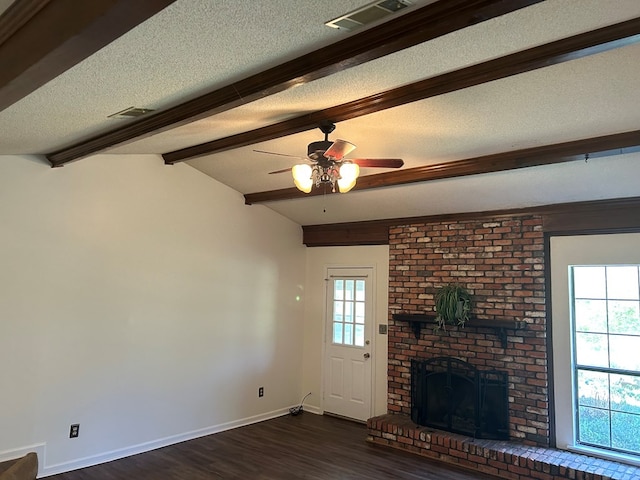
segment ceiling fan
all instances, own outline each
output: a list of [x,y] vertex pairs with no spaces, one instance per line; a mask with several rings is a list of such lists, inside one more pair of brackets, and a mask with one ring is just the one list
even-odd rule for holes
[[[402,159],[382,159],[360,158],[349,159],[343,158],[357,147],[348,141],[338,139],[334,141],[329,141],[328,136],[335,128],[335,123],[327,121],[320,124],[319,128],[325,136],[324,140],[310,143],[307,149],[307,158],[311,163],[302,163],[286,169],[270,172],[270,174],[277,174],[291,171],[297,188],[306,193],[310,193],[313,186],[330,185],[333,193],[337,184],[340,192],[345,193],[352,189],[356,182],[360,167],[371,168],[401,168],[404,163]],[[258,150],[253,150],[259,153],[266,153],[297,158],[301,157]]]

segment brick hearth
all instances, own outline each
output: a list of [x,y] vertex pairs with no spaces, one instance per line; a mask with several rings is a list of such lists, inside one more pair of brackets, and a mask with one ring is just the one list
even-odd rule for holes
[[548,448],[528,446],[519,443],[490,440],[475,440],[471,438],[439,431],[416,425],[406,416],[390,414],[373,418],[368,421],[368,441],[374,443],[404,450],[480,472],[506,479],[521,480],[529,479],[550,480],[568,479],[579,480],[640,480],[640,468],[569,452]]

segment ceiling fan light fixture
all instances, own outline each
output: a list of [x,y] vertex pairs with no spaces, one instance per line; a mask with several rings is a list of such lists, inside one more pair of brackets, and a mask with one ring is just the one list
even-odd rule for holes
[[291,170],[295,186],[301,191],[305,193],[310,193],[314,185],[318,187],[323,184],[331,186],[331,191],[335,192],[336,183],[341,193],[346,193],[354,187],[360,170],[358,165],[348,161],[343,163],[332,162],[328,165],[322,166],[318,165],[300,164],[293,166]]
[[344,162],[340,167],[339,172],[341,177],[337,180],[339,191],[342,193],[346,193],[350,191],[355,185],[357,179],[359,175],[359,166],[356,164],[348,162]]
[[[313,142],[308,145],[308,158],[312,163],[303,163],[295,165],[290,169],[277,170],[269,173],[283,173],[290,170],[297,189],[305,193],[310,193],[314,186],[318,188],[323,185],[326,193],[328,187],[334,192],[346,193],[353,189],[360,174],[360,166],[375,168],[400,168],[404,162],[400,159],[345,159],[344,156],[356,149],[355,145],[347,141],[339,139],[331,143],[328,139],[328,135],[336,128],[332,122],[323,122],[319,127],[326,137],[323,141]],[[261,151],[256,150],[257,152],[270,153]]]
[[313,177],[313,170],[311,166],[307,164],[299,164],[292,167],[292,174],[296,187],[301,191],[305,193],[310,193],[314,182]]

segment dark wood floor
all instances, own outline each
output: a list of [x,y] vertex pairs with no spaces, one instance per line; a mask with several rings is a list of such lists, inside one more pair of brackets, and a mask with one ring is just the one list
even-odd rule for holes
[[455,469],[412,454],[366,443],[366,427],[361,424],[327,416],[320,416],[305,412],[295,417],[287,416],[201,438],[93,467],[49,477],[58,480],[209,480],[213,479],[280,480],[294,479],[329,480],[363,479],[378,480],[388,479],[407,480],[466,480],[495,478],[476,473]]

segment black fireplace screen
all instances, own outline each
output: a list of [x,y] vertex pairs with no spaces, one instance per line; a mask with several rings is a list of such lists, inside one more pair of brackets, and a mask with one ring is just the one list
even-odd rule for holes
[[493,370],[481,371],[465,361],[452,357],[438,357],[426,360],[411,360],[411,418],[417,424],[483,439],[509,439],[508,386],[507,372]]

